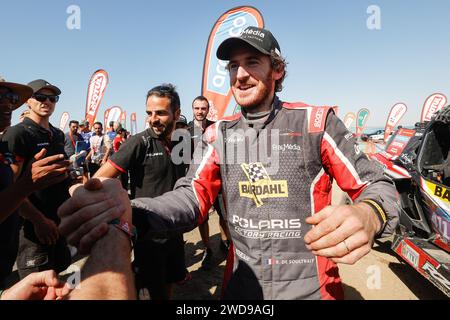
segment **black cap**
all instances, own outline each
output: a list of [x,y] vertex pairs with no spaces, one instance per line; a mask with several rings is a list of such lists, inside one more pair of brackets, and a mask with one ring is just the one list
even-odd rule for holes
[[188,123],[186,117],[184,115],[180,115],[178,121],[177,119],[176,123],[182,123],[186,125],[188,125]]
[[216,55],[218,59],[223,60],[230,60],[230,53],[233,48],[240,46],[244,42],[250,45],[259,51],[266,55],[270,55],[272,51],[279,55],[281,54],[279,45],[277,41],[270,31],[258,27],[250,26],[243,31],[239,37],[232,37],[225,40],[218,47]]
[[35,93],[43,89],[48,89],[54,92],[56,96],[57,95],[60,95],[61,93],[60,89],[57,87],[42,79],[37,79],[39,80],[35,80],[27,84],[33,89],[33,93]]
[[9,89],[13,92],[19,95],[19,100],[14,105],[13,110],[17,109],[18,108],[30,98],[33,93],[32,89],[28,86],[21,84],[10,82],[6,82],[6,80],[1,77],[0,78],[0,85],[1,87],[5,87]]

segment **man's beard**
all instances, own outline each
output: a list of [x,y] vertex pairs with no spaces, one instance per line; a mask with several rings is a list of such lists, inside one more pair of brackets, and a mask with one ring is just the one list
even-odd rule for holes
[[[158,128],[158,132],[156,132],[153,124],[151,124],[151,126],[156,134],[161,137],[170,137],[171,134],[174,128],[174,125],[175,121],[172,121],[164,125],[161,124],[159,124],[163,126]],[[162,131],[160,131],[162,127],[163,127]]]
[[257,91],[256,95],[248,97],[242,99],[238,97],[233,93],[237,103],[248,112],[252,112],[252,110],[258,109],[266,100],[269,96],[271,92],[270,87],[269,89],[269,84],[273,81],[269,73],[264,80],[258,82],[257,86],[256,84]]

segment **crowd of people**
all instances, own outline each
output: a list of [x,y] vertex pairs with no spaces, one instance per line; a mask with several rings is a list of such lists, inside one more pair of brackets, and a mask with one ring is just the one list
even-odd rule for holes
[[[207,119],[210,106],[207,98],[198,95],[192,102],[193,121],[189,122],[181,113],[180,98],[173,84],[158,85],[149,90],[146,97],[147,129],[132,136],[118,123],[109,123],[105,134],[101,122],[90,123],[71,120],[66,134],[48,122],[62,93],[58,87],[42,79],[23,85],[4,81],[0,83],[1,180],[0,245],[1,284],[4,292],[0,299],[62,299],[135,299],[140,289],[147,289],[152,299],[171,299],[174,284],[190,279],[185,263],[183,234],[198,227],[204,248],[202,267],[210,270],[213,251],[209,242],[208,218],[212,207],[220,215],[221,247],[228,255],[222,293],[223,299],[340,299],[344,296],[336,263],[353,264],[370,251],[375,237],[390,235],[398,222],[398,201],[393,183],[383,176],[382,168],[368,159],[357,147],[353,137],[330,108],[283,102],[277,96],[286,75],[286,64],[277,41],[269,30],[249,26],[240,36],[226,39],[217,49],[217,58],[227,61],[232,92],[243,113],[214,122]],[[72,290],[58,280],[57,275],[71,264],[73,255],[68,245],[89,256],[82,269],[80,289]],[[332,179],[353,199],[353,205],[329,206]],[[29,111],[20,123],[10,126],[12,112],[26,102]],[[20,281],[10,288],[6,282],[16,260]],[[71,170],[83,151],[86,156],[81,175],[73,176]]]

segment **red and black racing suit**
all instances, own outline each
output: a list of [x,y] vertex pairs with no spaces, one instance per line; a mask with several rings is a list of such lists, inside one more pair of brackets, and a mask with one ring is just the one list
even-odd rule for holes
[[336,264],[326,258],[313,255],[305,246],[303,238],[311,228],[304,220],[331,203],[332,178],[356,202],[370,198],[380,204],[388,217],[388,222],[381,235],[387,235],[393,232],[398,222],[398,212],[397,193],[392,183],[383,174],[383,169],[360,151],[352,135],[329,107],[313,107],[302,104],[283,103],[275,97],[272,112],[260,129],[250,128],[244,116],[238,115],[219,121],[205,132],[201,148],[197,148],[187,176],[178,181],[174,190],[156,198],[142,198],[133,200],[133,208],[146,214],[149,231],[156,236],[191,230],[205,219],[220,189],[222,189],[226,208],[226,216],[234,246],[229,258],[227,269],[229,273],[224,298],[237,299],[339,299],[344,297]]

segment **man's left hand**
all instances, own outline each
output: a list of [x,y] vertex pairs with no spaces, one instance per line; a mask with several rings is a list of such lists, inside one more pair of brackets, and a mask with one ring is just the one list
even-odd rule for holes
[[306,222],[315,226],[304,237],[306,247],[311,250],[313,254],[329,258],[336,263],[353,264],[368,253],[369,253],[373,244],[375,235],[381,227],[379,220],[369,205],[363,203],[359,203],[355,205],[333,206],[328,206],[313,216],[306,219]]

